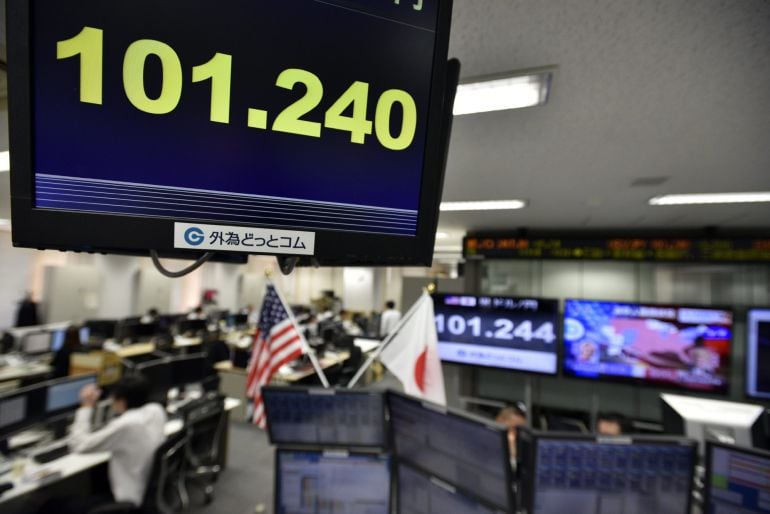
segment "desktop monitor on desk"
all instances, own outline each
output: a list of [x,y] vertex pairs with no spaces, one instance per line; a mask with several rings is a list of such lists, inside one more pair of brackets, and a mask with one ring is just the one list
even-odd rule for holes
[[359,454],[343,452],[297,451],[279,449],[276,453],[275,493],[275,514],[292,514],[326,512],[380,514],[389,514],[391,510],[391,478],[389,457],[377,454]]
[[89,320],[84,323],[84,328],[88,329],[88,337],[82,341],[85,343],[91,338],[95,340],[102,341],[115,338],[118,320]]
[[695,442],[679,438],[649,437],[599,437],[560,433],[545,433],[523,430],[518,433],[522,439],[518,446],[528,448],[520,463],[521,511],[528,514],[547,514],[559,512],[574,514],[612,514],[626,512],[666,514],[690,514],[694,470],[697,458]]
[[427,472],[463,492],[507,512],[513,512],[512,469],[510,465],[507,432],[504,427],[493,422],[423,401],[399,393],[387,392],[387,399],[391,428],[391,448],[397,460]]
[[737,513],[770,513],[770,453],[762,451],[709,442],[706,451],[706,473],[704,493],[704,514]]
[[196,319],[186,319],[178,322],[177,327],[178,334],[182,335],[197,334],[202,332],[206,332],[208,328],[208,324],[206,320]]
[[44,386],[33,386],[0,395],[0,440],[5,439],[18,432],[25,430],[30,426],[41,422],[45,415],[45,399],[46,391]]
[[51,417],[67,413],[76,410],[80,405],[80,393],[83,388],[88,385],[97,385],[97,379],[95,375],[83,375],[68,378],[47,383],[46,392],[45,413],[47,417]]
[[704,444],[708,441],[719,442],[747,447],[767,448],[766,417],[764,406],[668,394],[661,394],[664,428],[666,433],[684,435],[701,443],[701,454],[705,449]]
[[21,339],[20,344],[20,352],[27,355],[41,355],[53,352],[53,334],[48,331],[41,331],[39,332],[33,332],[25,334]]
[[233,314],[228,316],[228,325],[235,328],[243,327],[247,326],[249,322],[248,318],[248,314]]
[[337,446],[346,447],[387,447],[384,393],[378,392],[286,387],[265,387],[262,392],[269,436],[272,444]]
[[[57,352],[64,346],[67,330],[62,328],[61,330],[57,330],[51,333],[51,352]],[[88,326],[84,326],[79,329],[79,335],[80,345],[87,345],[92,334]]]
[[154,322],[152,323],[130,322],[132,323],[123,323],[117,331],[119,341],[129,340],[133,342],[147,341],[151,339],[159,333],[159,324]]

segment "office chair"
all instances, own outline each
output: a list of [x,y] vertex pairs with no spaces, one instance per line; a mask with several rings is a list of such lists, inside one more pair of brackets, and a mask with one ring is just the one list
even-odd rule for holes
[[205,505],[213,500],[214,483],[217,481],[221,468],[220,444],[226,424],[226,413],[224,407],[224,396],[219,395],[207,397],[186,406],[183,410],[188,441],[186,448],[186,477],[189,484],[200,487],[204,495]]
[[350,357],[344,363],[336,381],[337,385],[342,386],[346,386],[358,371],[363,362],[363,351],[357,346],[354,345],[349,349],[350,353]]
[[189,499],[185,484],[186,447],[188,442],[186,431],[182,431],[171,436],[158,448],[141,507],[137,508],[131,503],[117,502],[92,509],[88,514],[170,514],[185,509],[189,503]]

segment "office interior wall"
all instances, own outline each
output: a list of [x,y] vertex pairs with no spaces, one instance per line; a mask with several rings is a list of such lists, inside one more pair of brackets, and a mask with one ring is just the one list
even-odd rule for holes
[[355,306],[356,310],[368,312],[374,309],[375,293],[375,274],[373,268],[345,268],[343,271],[343,288],[341,297],[344,306]]
[[[763,265],[706,265],[641,263],[489,260],[469,263],[471,277],[476,276],[477,280],[466,285],[468,290],[485,294],[532,296],[563,299],[574,298],[659,303],[674,303],[714,305],[732,307],[737,314],[734,333],[730,399],[744,401],[745,312],[751,306],[770,306],[770,267]],[[534,402],[549,406],[570,409],[590,410],[595,399],[599,400],[599,409],[618,411],[627,415],[655,420],[660,419],[659,389],[566,378],[539,377],[510,372],[486,369],[469,370],[463,367],[461,372],[471,376],[472,390],[464,393],[487,397],[514,400],[523,400],[526,383],[531,382]]]
[[135,286],[133,295],[134,297],[132,312],[139,314],[146,313],[149,309],[153,308],[157,309],[161,312],[170,312],[173,285],[173,280],[163,276],[155,270],[151,269],[139,269],[135,271],[134,282]]
[[102,286],[103,278],[101,273],[95,271],[91,266],[71,265],[64,267],[47,266],[44,271],[44,287],[40,310],[46,320],[50,322],[72,321],[78,323],[88,319],[93,319],[99,317],[99,311],[102,304]]

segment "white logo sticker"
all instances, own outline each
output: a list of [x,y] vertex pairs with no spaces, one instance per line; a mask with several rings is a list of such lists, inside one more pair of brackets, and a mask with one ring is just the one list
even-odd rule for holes
[[184,249],[206,250],[236,252],[299,255],[314,255],[315,233],[311,232],[279,230],[233,226],[226,226],[184,223],[174,223],[174,247]]

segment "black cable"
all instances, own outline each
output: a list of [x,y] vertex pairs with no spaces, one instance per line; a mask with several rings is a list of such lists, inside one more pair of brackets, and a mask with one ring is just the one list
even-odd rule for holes
[[210,260],[216,254],[213,252],[208,252],[203,255],[194,263],[190,266],[179,271],[173,272],[168,270],[161,264],[159,255],[156,250],[150,250],[152,261],[158,271],[163,275],[169,278],[180,278],[194,271]]

